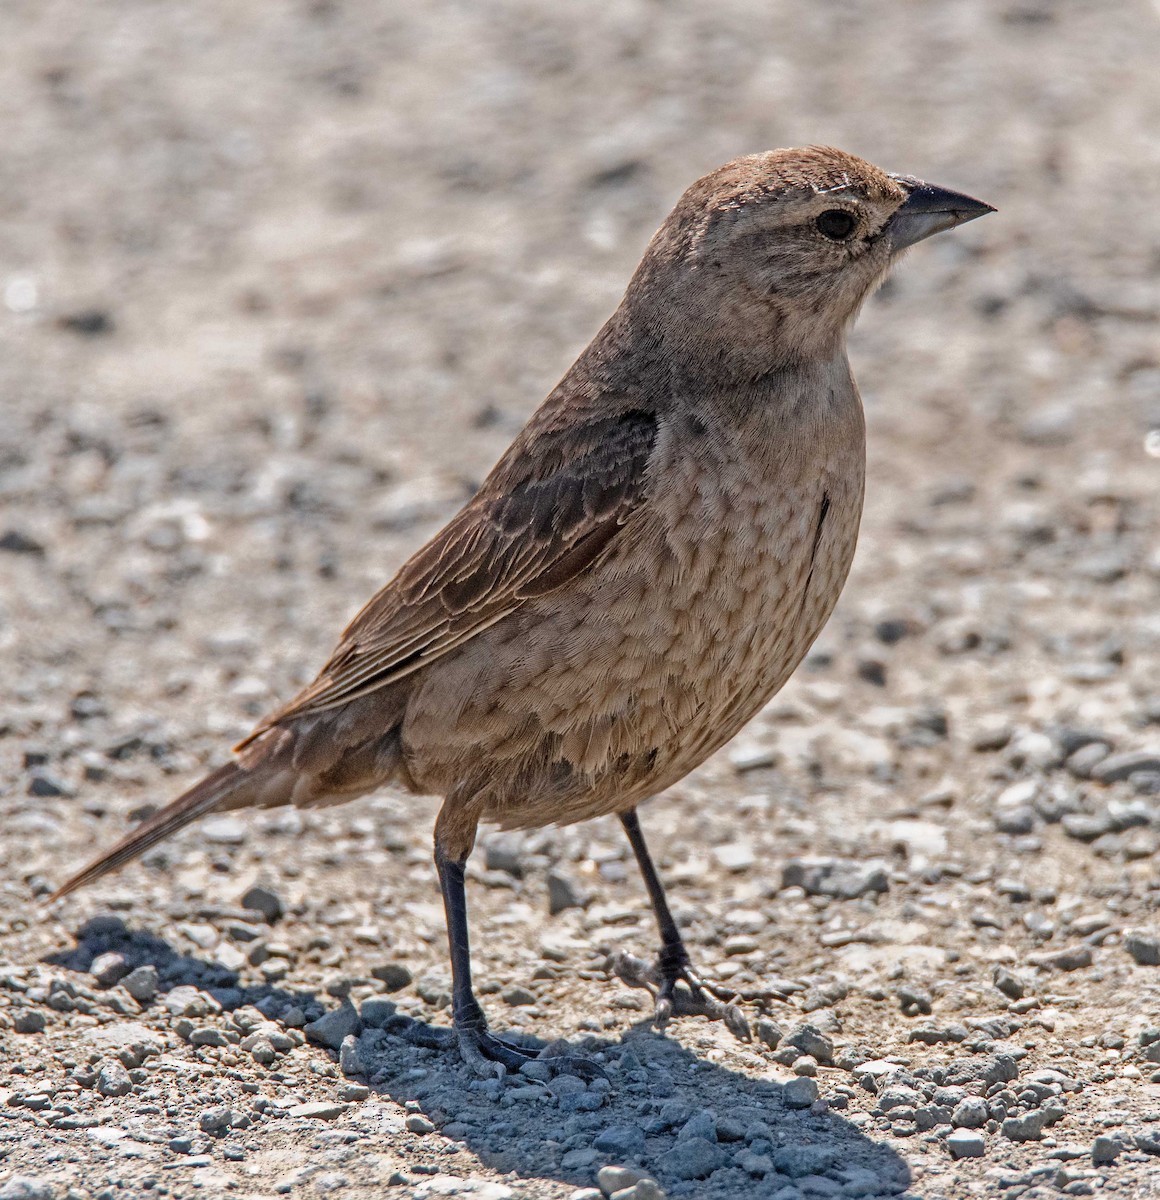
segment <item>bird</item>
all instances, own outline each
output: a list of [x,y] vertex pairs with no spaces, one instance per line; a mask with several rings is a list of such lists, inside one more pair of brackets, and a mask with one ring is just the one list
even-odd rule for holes
[[206,813],[251,807],[331,805],[392,785],[443,799],[434,825],[434,861],[444,904],[452,975],[452,1023],[461,1057],[481,1075],[516,1070],[535,1052],[492,1034],[472,986],[464,871],[481,823],[522,830],[616,814],[627,836],[655,913],[661,947],[650,975],[658,1021],[695,1013],[746,1029],[733,994],[699,977],[668,904],[637,815],[641,803],[675,784],[731,739],[789,679],[835,607],[852,562],[864,502],[865,418],[847,355],[846,334],[859,310],[905,249],[996,210],[964,194],[885,170],[834,147],[810,146],[741,156],[693,182],[651,239],[619,305],[467,502],[356,615],[313,683],[258,724],[227,761],[70,878],[52,899],[90,883]]

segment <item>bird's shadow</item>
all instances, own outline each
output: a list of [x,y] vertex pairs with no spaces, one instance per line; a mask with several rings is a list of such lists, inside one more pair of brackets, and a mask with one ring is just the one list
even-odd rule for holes
[[[793,1184],[800,1194],[883,1196],[904,1192],[912,1179],[906,1163],[892,1148],[871,1139],[839,1112],[820,1106],[794,1108],[781,1081],[747,1075],[701,1057],[643,1022],[616,1039],[589,1037],[554,1043],[548,1052],[588,1058],[598,1063],[607,1077],[585,1080],[566,1072],[547,1079],[546,1069],[496,1080],[476,1078],[460,1060],[449,1029],[398,1013],[380,998],[365,1008],[368,1018],[340,1053],[316,1044],[313,1052],[339,1060],[346,1075],[369,1088],[368,1101],[385,1096],[402,1106],[413,1100],[436,1127],[489,1168],[522,1180],[554,1180],[577,1187],[592,1186],[598,1168],[615,1163],[655,1178],[671,1197],[771,1199]],[[225,1012],[250,1004],[272,1017],[294,1006],[311,1018],[332,1007],[307,990],[242,986],[235,971],[176,951],[166,940],[105,916],[89,922],[78,932],[76,945],[44,960],[69,970],[88,971],[99,955],[115,950],[132,966],[150,963],[158,969],[158,1004],[175,987],[192,985],[214,997]],[[385,1134],[404,1133],[403,1116],[392,1108],[381,1125]],[[533,1050],[545,1044],[525,1034],[500,1034]],[[412,1170],[430,1173],[435,1167],[420,1165]]]

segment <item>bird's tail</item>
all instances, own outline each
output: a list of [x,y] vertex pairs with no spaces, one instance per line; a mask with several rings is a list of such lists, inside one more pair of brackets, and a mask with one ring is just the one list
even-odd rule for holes
[[252,773],[234,761],[211,773],[176,799],[139,825],[108,851],[96,858],[57,889],[49,899],[56,900],[118,868],[197,818],[219,807],[240,807],[250,802],[248,796],[255,782]]

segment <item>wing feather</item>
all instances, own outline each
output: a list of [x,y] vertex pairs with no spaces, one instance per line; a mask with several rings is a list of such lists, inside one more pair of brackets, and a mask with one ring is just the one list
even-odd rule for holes
[[555,396],[525,428],[473,498],[356,616],[318,678],[287,706],[261,725],[247,742],[271,726],[329,709],[393,683],[459,646],[518,609],[527,600],[558,588],[587,568],[602,553],[646,494],[648,465],[657,437],[656,413],[608,401],[586,404],[581,416]]

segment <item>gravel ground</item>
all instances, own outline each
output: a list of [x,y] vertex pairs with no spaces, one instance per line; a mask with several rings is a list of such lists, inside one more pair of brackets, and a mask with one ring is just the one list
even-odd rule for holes
[[[11,0],[0,12],[0,206],[0,650],[0,1199],[235,1196],[720,1198],[1160,1196],[1160,433],[1160,117],[1160,15],[1141,0],[961,0],[953,4],[731,0],[550,6],[530,0],[383,5],[361,0],[261,5]],[[203,822],[112,879],[49,910],[42,898],[67,871],[214,762],[257,716],[314,674],[344,620],[463,499],[613,305],[648,236],[686,182],[736,152],[823,140],[994,202],[1000,215],[919,249],[863,316],[851,350],[867,404],[871,463],[864,534],[845,598],[801,672],[740,739],[642,814],[699,966],[745,993],[779,980],[790,999],[749,1009],[754,1042],[694,1019],[651,1031],[648,998],[608,972],[610,954],[650,955],[655,939],[641,884],[614,822],[484,839],[469,872],[477,973],[495,1026],[596,1055],[609,1078],[590,1082],[540,1064],[505,1082],[473,1080],[445,1048],[449,978],[430,852],[431,802],[388,794],[327,812],[242,814]]]

